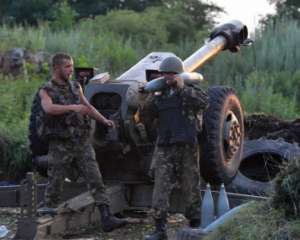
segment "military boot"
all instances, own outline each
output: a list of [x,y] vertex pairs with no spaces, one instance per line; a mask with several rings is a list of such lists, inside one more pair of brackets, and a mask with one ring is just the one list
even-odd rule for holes
[[166,218],[161,218],[163,219],[155,219],[155,225],[156,227],[153,233],[149,235],[146,235],[145,240],[167,240],[166,225]]
[[124,226],[127,222],[126,220],[117,218],[118,217],[113,216],[110,212],[109,206],[105,205],[99,205],[99,209],[101,217],[101,225],[104,232],[109,232],[117,228]]

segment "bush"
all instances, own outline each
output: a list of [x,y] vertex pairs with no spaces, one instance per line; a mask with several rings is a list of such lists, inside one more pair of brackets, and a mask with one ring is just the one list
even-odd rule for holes
[[51,28],[54,30],[70,29],[74,26],[75,22],[75,17],[76,19],[77,14],[70,6],[66,0],[64,0],[59,2],[55,5],[53,10],[50,10],[54,13],[52,15],[54,19],[50,24]]
[[300,158],[291,161],[285,165],[280,173],[275,180],[275,193],[272,199],[273,206],[277,209],[283,209],[287,217],[298,218],[300,217],[300,184],[299,186],[300,178]]
[[129,10],[124,10],[120,11],[113,11],[109,13],[105,16],[98,16],[95,21],[99,23],[98,27],[106,32],[110,31],[117,34],[121,36],[125,39],[133,39],[134,41],[147,48],[150,46],[152,47],[161,45],[167,42],[168,34],[165,27],[165,23],[158,23],[158,13],[153,13],[149,16],[144,14],[139,13]]
[[29,81],[24,81],[24,79],[11,79],[1,80],[1,86],[0,93],[1,97],[0,106],[0,157],[3,156],[0,166],[0,170],[8,176],[18,179],[22,178],[27,170],[30,169],[31,162],[28,158],[27,135],[28,137],[28,124],[31,104],[34,94],[45,78],[45,76],[32,76]]
[[276,74],[271,75],[264,72],[254,72],[248,76],[245,80],[245,85],[237,87],[238,93],[239,91],[240,98],[245,110],[248,112],[262,112],[273,115],[278,116],[285,119],[293,119],[299,116],[300,112],[295,97],[284,96],[280,91],[275,91],[276,88],[274,83],[276,78],[279,76]]
[[[145,48],[153,51],[153,49],[157,50],[165,47],[170,43],[178,43],[183,40],[188,38],[189,39],[194,40],[198,29],[196,27],[191,17],[179,9],[176,11],[162,7],[154,7],[148,8],[142,13],[138,13],[131,10],[125,10],[111,11],[105,16],[99,16],[95,18],[96,23],[90,24],[89,27],[92,27],[94,32],[101,34],[101,31],[116,33],[126,39],[132,39],[134,43]],[[85,25],[87,23],[81,23]]]
[[300,221],[298,220],[289,221],[285,219],[283,211],[272,208],[268,203],[264,202],[251,202],[248,206],[244,207],[239,213],[232,218],[227,221],[210,234],[202,239],[205,240],[242,240],[255,240],[259,239],[268,240],[296,240],[300,238],[300,230],[299,232]]

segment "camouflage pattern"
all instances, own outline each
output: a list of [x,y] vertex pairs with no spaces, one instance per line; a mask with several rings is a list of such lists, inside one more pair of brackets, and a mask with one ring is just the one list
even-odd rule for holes
[[47,207],[55,207],[58,205],[63,188],[64,179],[67,177],[71,179],[80,176],[84,179],[95,200],[97,205],[101,205],[104,204],[109,206],[109,201],[102,178],[98,165],[95,158],[95,153],[93,147],[87,142],[79,142],[75,146],[73,142],[62,140],[56,140],[50,142],[48,157],[49,164],[48,171],[48,176],[49,182],[46,188],[45,197],[45,203]]
[[[54,139],[65,139],[70,140],[75,142],[79,140],[87,139],[90,137],[91,127],[91,121],[89,117],[76,112],[72,112],[61,115],[55,116],[47,115],[41,107],[39,111],[36,115],[37,134],[40,138],[49,140]],[[66,105],[73,104],[80,104],[79,83],[73,81],[69,81],[66,85],[60,85],[53,81],[48,81],[41,89],[45,90],[51,98],[54,104]]]
[[[192,120],[197,119],[201,121],[203,112],[205,110],[208,108],[208,101],[209,101],[207,93],[200,88],[198,88],[190,86],[185,86],[184,88],[180,90],[179,94],[182,96],[183,100],[183,115],[185,115],[188,119]],[[202,127],[201,125],[197,127]],[[202,124],[202,122],[199,123]]]
[[[91,127],[91,121],[88,116],[73,112],[55,116],[47,115],[41,106],[36,115],[37,134],[40,138],[49,140],[49,151],[47,156],[48,160],[48,177],[49,182],[46,188],[45,199],[45,203],[47,207],[56,207],[59,202],[62,191],[63,183],[66,177],[71,179],[75,179],[79,176],[83,177],[96,201],[96,204],[104,204],[109,205],[109,201],[106,192],[102,177],[96,161],[94,149],[89,142]],[[80,104],[80,92],[79,83],[70,80],[66,85],[60,85],[53,81],[48,81],[41,89],[45,90],[51,98],[54,104],[66,105],[73,104]]]
[[200,205],[201,201],[200,186],[200,177],[198,155],[198,149],[196,145],[192,146],[188,144],[182,144],[184,145],[160,146],[157,147],[155,169],[155,182],[152,205],[154,218],[159,219],[165,217],[169,208],[169,201],[171,193],[174,188],[180,188],[183,198],[183,202],[185,205],[185,216],[189,219],[195,218],[199,219],[200,215]]
[[[198,131],[201,131],[202,123],[202,115],[204,110],[208,108],[208,97],[207,93],[200,88],[196,86],[184,86],[184,89],[177,89],[175,93],[182,97],[183,106],[183,110],[182,114],[192,121],[196,119]],[[166,91],[153,94],[149,94],[144,102],[140,106],[139,112],[139,116],[141,121],[147,123],[151,123],[156,118],[158,118],[159,113],[157,105],[158,103],[158,98],[168,98],[170,90],[166,89]]]
[[[200,186],[200,172],[199,165],[198,144],[196,141],[194,144],[180,143],[166,146],[157,144],[154,153],[151,166],[151,170],[154,171],[155,182],[152,205],[153,209],[153,214],[155,219],[160,219],[165,217],[169,208],[169,202],[171,193],[174,188],[179,187],[181,190],[184,197],[185,209],[185,214],[188,219],[199,219],[200,215],[200,205],[201,201]],[[182,98],[182,114],[192,122],[194,122],[196,130],[200,132],[202,128],[202,113],[208,106],[208,94],[199,87],[189,86],[185,86],[181,89],[177,89],[171,94],[176,94]],[[169,98],[171,90],[167,88],[165,91],[149,95],[146,99],[143,106],[141,106],[139,111],[141,121],[151,123],[155,118],[159,119],[158,100],[160,98]]]

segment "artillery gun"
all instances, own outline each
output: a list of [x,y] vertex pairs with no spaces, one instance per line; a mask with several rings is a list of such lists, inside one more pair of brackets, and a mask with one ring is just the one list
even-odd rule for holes
[[[138,108],[143,99],[139,91],[140,87],[156,91],[165,86],[158,70],[161,62],[166,58],[175,54],[168,52],[152,52],[116,79],[107,81],[105,83],[86,79],[90,74],[89,69],[82,69],[83,82],[88,83],[84,88],[85,95],[90,103],[107,118],[115,122],[116,128],[109,129],[100,123],[94,122],[92,140],[104,180],[108,186],[113,213],[119,212],[128,207],[151,207],[153,184],[153,179],[148,175],[154,150],[156,138],[156,129],[154,123],[144,123],[139,120]],[[228,87],[220,86],[215,86],[208,89],[208,94],[210,98],[209,107],[203,114],[203,129],[198,135],[201,154],[200,155],[201,174],[206,181],[212,184],[230,183],[236,174],[240,164],[244,138],[243,111],[238,98],[234,90]],[[202,78],[201,74],[194,72],[202,67],[205,63],[224,50],[236,52],[239,46],[249,43],[247,27],[238,21],[231,21],[214,29],[210,35],[209,41],[183,62],[185,71],[182,76],[186,84],[196,86]],[[70,188],[71,193],[63,199],[71,199],[61,204],[59,208],[61,214],[49,219],[38,219],[37,234],[48,235],[57,232],[62,232],[85,223],[89,224],[96,220],[95,209],[93,199],[89,197],[89,192],[78,195],[83,189],[78,190],[79,182],[75,191]],[[35,106],[40,103],[34,102],[32,108],[32,113],[30,121],[30,145],[35,165],[40,173],[44,174],[47,167],[47,154],[49,145],[45,140],[39,139],[36,131]],[[171,198],[171,212],[184,212],[180,192],[175,192]],[[33,222],[30,216],[25,224]],[[20,221],[20,226],[24,223]]]
[[[152,52],[145,57],[127,71],[115,79],[102,84],[90,82],[85,89],[85,94],[90,103],[106,117],[114,121],[117,127],[109,130],[99,123],[94,124],[93,143],[103,176],[106,181],[116,181],[126,183],[136,183],[149,181],[148,173],[154,148],[156,136],[156,130],[153,123],[145,124],[139,121],[138,114],[138,107],[141,102],[141,97],[138,90],[140,86],[155,87],[160,80],[155,79],[159,76],[159,65],[166,58],[175,54],[169,52]],[[201,154],[201,173],[205,180],[213,184],[228,183],[232,180],[236,173],[240,163],[244,136],[243,115],[242,107],[234,90],[228,87],[216,86],[208,89],[210,104],[203,118],[203,130],[199,135]],[[201,79],[195,71],[201,68],[205,63],[224,50],[236,51],[239,46],[249,42],[247,27],[238,21],[232,21],[214,28],[208,42],[184,61],[185,72],[183,75],[187,83],[192,84],[199,81],[192,81],[196,78]]]
[[[156,139],[156,129],[153,123],[144,123],[139,121],[138,114],[138,109],[141,99],[140,87],[157,87],[157,83],[160,83],[158,70],[161,62],[166,58],[175,54],[170,52],[152,52],[145,57],[123,74],[115,79],[102,83],[90,80],[85,89],[85,95],[90,103],[107,118],[115,122],[116,128],[109,129],[100,123],[94,123],[92,140],[96,153],[97,160],[100,166],[104,181],[108,183],[118,183],[125,187],[127,205],[134,207],[146,207],[151,206],[153,179],[148,175],[150,167]],[[203,129],[198,135],[201,154],[200,155],[201,174],[206,181],[212,184],[230,183],[236,174],[240,163],[244,138],[243,111],[238,98],[234,90],[228,87],[220,86],[215,86],[208,89],[210,100],[209,108],[203,114]],[[182,76],[187,84],[196,85],[202,76],[195,72],[211,59],[223,50],[229,50],[235,53],[239,46],[249,43],[247,27],[238,21],[232,21],[215,28],[210,35],[209,41],[184,61],[185,71]],[[34,102],[30,125],[30,145],[37,168],[43,174],[47,165],[47,158],[43,157],[48,151],[47,143],[38,138],[35,130],[34,109]],[[179,205],[174,204],[173,211],[180,212]],[[175,202],[180,203],[180,198],[175,198]]]

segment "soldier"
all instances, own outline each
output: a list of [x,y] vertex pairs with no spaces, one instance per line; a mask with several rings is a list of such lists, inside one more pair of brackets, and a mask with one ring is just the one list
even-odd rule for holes
[[202,113],[208,106],[208,96],[204,91],[189,86],[185,86],[182,78],[176,75],[184,71],[183,62],[178,57],[172,56],[163,60],[159,67],[159,70],[165,78],[168,87],[161,92],[148,96],[144,105],[140,110],[140,116],[142,121],[149,121],[149,118],[158,117],[158,137],[156,147],[155,155],[152,159],[155,161],[154,172],[155,181],[152,204],[154,221],[156,226],[155,231],[151,234],[146,236],[145,240],[156,240],[167,239],[166,228],[166,223],[167,213],[169,206],[169,201],[172,190],[176,187],[180,186],[184,197],[186,206],[185,215],[189,220],[190,227],[198,227],[200,224],[200,205],[201,201],[200,190],[200,177],[198,155],[197,129],[199,117],[202,117]]
[[106,191],[95,157],[95,153],[93,148],[89,141],[91,126],[90,118],[92,118],[108,127],[114,127],[114,123],[107,119],[90,104],[85,97],[79,83],[70,80],[73,72],[73,60],[69,55],[62,53],[58,53],[52,59],[52,79],[40,88],[36,97],[40,106],[35,119],[37,134],[41,139],[45,139],[49,142],[48,161],[48,183],[45,193],[45,204],[47,208],[53,209],[58,205],[62,191],[63,182],[67,174],[76,169],[85,180],[92,194],[99,209],[101,216],[102,227],[104,231],[111,231],[116,228],[123,226],[126,222],[111,215],[109,207],[110,203]]

